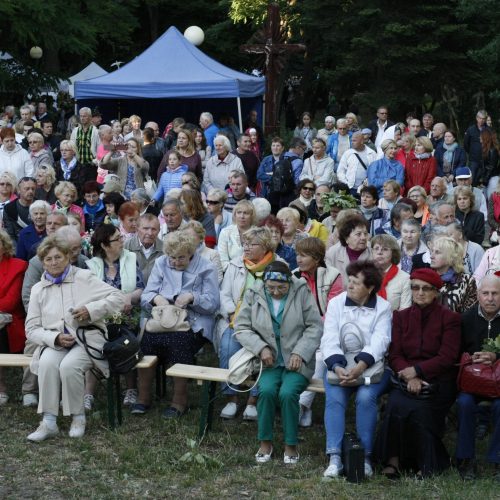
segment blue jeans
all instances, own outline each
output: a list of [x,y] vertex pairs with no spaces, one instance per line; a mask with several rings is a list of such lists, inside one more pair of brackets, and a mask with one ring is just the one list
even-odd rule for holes
[[326,432],[326,454],[341,454],[342,442],[345,430],[345,413],[351,394],[356,393],[356,427],[357,433],[364,447],[366,456],[370,456],[372,452],[376,426],[378,408],[377,404],[379,397],[388,390],[390,378],[390,370],[385,370],[382,380],[378,384],[364,385],[353,387],[345,387],[330,384],[327,379],[327,373],[325,373],[324,382],[326,400],[324,421]]
[[[475,441],[476,419],[478,404],[482,399],[473,395],[466,393],[460,393],[457,398],[458,420],[458,430],[456,454],[457,459],[475,459]],[[491,401],[491,415],[493,423],[493,430],[490,441],[487,457],[488,462],[500,464],[500,397]]]
[[[233,335],[234,331],[232,328],[228,327],[223,333],[219,345],[219,367],[226,369],[229,367],[229,361],[230,357],[242,348],[241,344],[236,341]],[[232,389],[224,382],[223,385],[222,393],[226,395],[234,395],[238,393]],[[249,392],[251,396],[258,396],[258,389],[256,387]]]

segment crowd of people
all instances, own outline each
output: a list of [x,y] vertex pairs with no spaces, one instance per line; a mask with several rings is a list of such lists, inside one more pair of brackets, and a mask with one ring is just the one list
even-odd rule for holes
[[[105,330],[119,315],[136,333],[154,309],[172,305],[185,310],[188,326],[167,332],[145,330],[141,350],[168,363],[194,364],[200,349],[212,345],[221,368],[228,368],[231,356],[244,346],[263,362],[262,374],[241,407],[238,388],[223,384],[225,399],[220,418],[257,420],[259,448],[254,459],[261,464],[273,459],[275,409],[281,408],[285,465],[299,462],[298,428],[312,426],[314,393],[306,390],[312,377],[325,382],[326,477],[337,477],[343,473],[342,446],[348,402],[354,395],[357,432],[365,453],[364,474],[371,477],[377,462],[381,473],[392,480],[411,470],[421,479],[446,470],[452,462],[443,438],[451,405],[457,404],[456,463],[464,480],[476,477],[475,435],[492,429],[487,457],[500,481],[500,400],[459,391],[456,368],[464,351],[486,367],[498,362],[499,355],[482,346],[500,332],[500,187],[497,137],[487,113],[480,109],[460,144],[456,133],[427,113],[420,120],[409,112],[406,122],[390,123],[386,106],[379,107],[376,118],[363,127],[353,112],[337,119],[328,115],[321,130],[314,128],[312,114],[304,112],[289,144],[279,137],[272,137],[268,149],[255,110],[250,113],[241,134],[230,116],[221,116],[217,125],[209,111],[201,114],[198,125],[176,117],[162,131],[156,121],[144,124],[138,115],[104,124],[99,112],[81,107],[73,129],[58,137],[43,102],[37,107],[6,108],[0,135],[0,310],[0,353],[26,353],[34,357],[22,381],[23,405],[36,406],[43,420],[28,440],[41,441],[58,435],[57,415],[72,416],[70,438],[84,436],[87,412],[92,410],[97,379],[110,375],[106,361],[91,354],[103,347]],[[124,402],[136,416],[146,414],[152,407],[153,370],[127,373]],[[187,379],[176,378],[164,418],[181,418],[188,409]],[[0,406],[9,401],[4,374],[0,369]],[[379,402],[388,395],[381,414]]]

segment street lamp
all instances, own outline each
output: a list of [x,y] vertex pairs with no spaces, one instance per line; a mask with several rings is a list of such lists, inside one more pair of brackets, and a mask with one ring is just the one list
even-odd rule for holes
[[43,55],[43,51],[41,47],[37,46],[33,46],[30,50],[30,52],[29,53],[31,58],[36,60],[40,59]]
[[190,26],[185,30],[184,34],[185,38],[193,44],[193,45],[198,46],[202,44],[205,36],[203,31],[200,27],[196,26]]

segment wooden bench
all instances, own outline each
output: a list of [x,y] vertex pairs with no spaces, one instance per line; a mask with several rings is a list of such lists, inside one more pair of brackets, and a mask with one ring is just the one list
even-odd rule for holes
[[[226,383],[229,370],[220,368],[181,364],[175,364],[166,371],[166,376],[184,378],[196,380],[198,384],[203,386],[200,401],[201,411],[198,436],[200,440],[211,430],[213,418],[213,407],[216,396],[216,389],[217,383]],[[323,381],[319,379],[312,379],[311,383],[306,390],[318,393],[324,393]]]
[[[108,420],[109,426],[113,429],[118,425],[122,425],[122,410],[120,384],[120,379],[119,375],[111,375],[107,380],[107,396]],[[29,366],[31,362],[32,357],[22,354],[0,354],[0,367],[20,367],[24,368]],[[143,369],[155,367],[158,361],[157,356],[144,356],[142,360],[136,365],[136,369]]]

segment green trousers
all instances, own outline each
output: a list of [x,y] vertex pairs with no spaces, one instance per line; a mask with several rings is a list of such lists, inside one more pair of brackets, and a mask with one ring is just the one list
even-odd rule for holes
[[301,373],[290,371],[283,367],[267,368],[263,370],[259,382],[259,393],[257,406],[258,414],[258,437],[259,441],[273,441],[273,430],[276,408],[278,401],[281,409],[281,417],[284,436],[284,444],[292,446],[296,445],[298,441],[299,399],[300,394],[305,390],[308,385],[308,381]]

